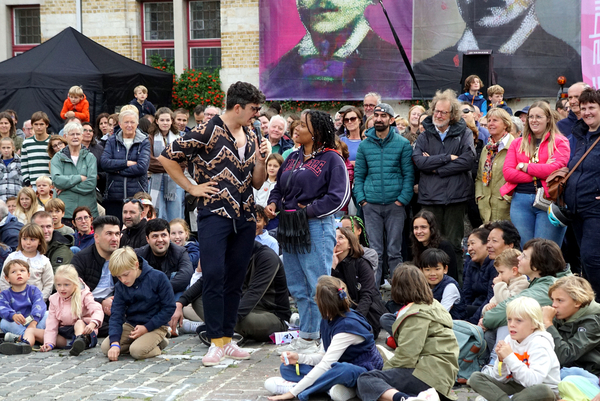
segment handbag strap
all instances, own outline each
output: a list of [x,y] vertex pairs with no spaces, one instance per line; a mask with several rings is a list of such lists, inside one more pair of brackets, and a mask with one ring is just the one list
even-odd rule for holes
[[600,136],[599,136],[592,145],[584,154],[581,158],[576,164],[569,172],[565,178],[564,182],[565,184],[568,179],[580,165],[588,155],[593,149],[600,140]]

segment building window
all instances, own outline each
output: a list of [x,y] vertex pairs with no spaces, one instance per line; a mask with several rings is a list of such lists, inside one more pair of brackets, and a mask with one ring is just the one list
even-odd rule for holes
[[173,2],[144,2],[142,10],[143,32],[143,39],[142,44],[144,61],[147,65],[151,65],[151,55],[159,55],[162,59],[172,60],[174,57],[174,23]]
[[214,68],[221,68],[221,32],[220,1],[208,0],[196,0],[189,2],[189,38],[188,42],[189,52],[189,65],[191,69]]
[[190,1],[190,40],[203,39],[220,39],[220,1]]
[[34,6],[30,7],[17,7],[13,8],[13,55],[19,54],[32,48],[41,43],[40,16],[40,10],[39,6]]

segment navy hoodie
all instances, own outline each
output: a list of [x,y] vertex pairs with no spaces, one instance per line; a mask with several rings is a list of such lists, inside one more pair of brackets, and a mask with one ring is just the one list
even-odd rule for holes
[[[275,203],[278,210],[299,210],[298,203],[307,207],[307,214],[309,218],[321,218],[335,213],[348,203],[351,194],[350,189],[348,172],[344,161],[338,152],[329,149],[319,153],[304,163],[300,160],[302,148],[290,154],[279,171],[277,177],[277,182],[270,195],[268,204]],[[288,186],[289,174],[293,174],[291,179]],[[295,164],[295,170],[291,171]]]
[[119,281],[115,279],[115,290],[109,323],[109,337],[111,343],[120,341],[123,323],[127,322],[133,326],[144,325],[149,332],[168,324],[176,308],[173,290],[168,278],[163,272],[153,269],[143,258],[138,257],[142,272],[131,287],[127,287]]

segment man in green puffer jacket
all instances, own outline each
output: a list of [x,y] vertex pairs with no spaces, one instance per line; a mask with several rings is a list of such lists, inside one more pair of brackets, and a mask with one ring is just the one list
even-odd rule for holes
[[406,216],[405,206],[409,203],[413,195],[414,175],[412,159],[412,148],[409,141],[400,135],[395,126],[391,126],[394,116],[394,112],[391,106],[381,102],[375,107],[374,116],[374,127],[367,131],[365,140],[360,143],[357,152],[354,173],[354,194],[357,202],[362,208],[364,213],[366,230],[368,234],[371,247],[377,251],[379,258],[378,269],[376,275],[376,286],[380,284],[382,276],[384,237],[384,232],[387,236],[387,253],[391,276],[396,266],[402,263],[401,248],[404,223]]

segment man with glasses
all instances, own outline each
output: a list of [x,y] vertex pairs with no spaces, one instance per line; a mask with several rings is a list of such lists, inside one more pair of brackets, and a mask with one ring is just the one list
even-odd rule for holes
[[94,244],[94,231],[92,226],[93,219],[91,210],[85,206],[79,206],[74,210],[72,223],[75,228],[74,236],[75,240],[74,246],[75,246],[82,250]]
[[207,106],[204,112],[203,124],[211,120],[214,116],[219,115],[220,115],[221,110],[218,108],[214,106]]
[[363,122],[374,114],[374,110],[377,105],[381,103],[381,94],[374,92],[370,92],[365,95],[363,102],[364,113]]
[[413,194],[414,176],[413,164],[411,159],[412,149],[410,142],[399,134],[396,126],[391,126],[394,116],[394,112],[391,106],[385,103],[380,103],[374,109],[374,127],[367,131],[365,140],[360,143],[357,151],[354,176],[354,194],[357,203],[361,206],[364,213],[366,230],[369,235],[371,247],[377,251],[379,258],[375,284],[378,288],[381,281],[384,256],[384,238],[387,238],[387,258],[391,277],[397,265],[402,263],[401,247],[402,243],[404,222],[406,218],[405,206],[409,204]]
[[459,269],[457,280],[462,281],[462,242],[464,235],[464,217],[467,200],[474,196],[474,183],[471,177],[471,169],[475,159],[475,152],[473,136],[461,116],[461,105],[457,99],[454,91],[448,90],[442,92],[438,91],[430,104],[432,115],[423,121],[424,132],[417,139],[413,153],[413,160],[420,173],[418,193],[418,203],[434,214],[439,228],[443,237],[450,241],[455,250]]
[[147,244],[145,229],[147,223],[147,219],[142,217],[143,209],[143,204],[141,199],[125,199],[123,206],[122,219],[123,223],[126,227],[122,232],[120,243],[120,247],[129,246],[135,249],[143,246]]
[[[260,106],[265,100],[264,94],[250,83],[238,82],[230,86],[227,92],[225,113],[212,119],[184,136],[174,141],[158,158],[171,178],[191,195],[199,198],[198,215],[198,235],[204,283],[202,295],[208,336],[211,340],[211,346],[202,361],[205,366],[217,365],[226,357],[237,359],[248,359],[250,355],[231,342],[234,330],[245,274],[252,252],[256,228],[253,188],[260,189],[266,178],[266,159],[270,152],[269,140],[259,140],[249,126],[260,110]],[[184,176],[181,165],[194,164],[194,184]]]

